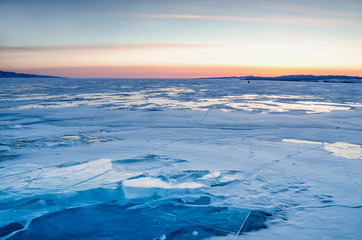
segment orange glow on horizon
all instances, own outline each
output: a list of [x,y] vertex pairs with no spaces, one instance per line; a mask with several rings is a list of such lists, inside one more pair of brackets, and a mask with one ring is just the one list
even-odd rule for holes
[[362,76],[362,70],[357,68],[302,68],[268,67],[244,66],[120,66],[102,67],[97,66],[93,67],[73,67],[51,68],[17,69],[3,69],[6,71],[12,71],[24,73],[46,75],[58,76],[76,78],[192,78],[215,77],[247,76],[251,75],[255,76],[270,77],[285,75],[306,75],[310,74],[315,75],[339,75]]

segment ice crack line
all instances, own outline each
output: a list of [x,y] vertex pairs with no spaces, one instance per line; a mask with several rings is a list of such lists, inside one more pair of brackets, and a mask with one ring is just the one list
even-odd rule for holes
[[249,217],[251,213],[251,211],[249,211],[248,215],[247,215],[242,224],[238,232],[235,236],[233,240],[236,240],[242,231],[246,222]]
[[197,123],[197,125],[200,125],[201,123],[202,122],[206,119],[208,115],[213,109],[212,107],[206,111],[203,117],[203,118],[200,119]]
[[154,152],[159,150],[169,145],[173,144],[177,142],[181,142],[184,140],[174,140],[172,141],[171,141],[167,143],[161,145],[147,152],[146,155],[150,155],[154,153]]
[[42,170],[43,168],[44,167],[41,167],[37,168],[21,172],[15,173],[10,174],[2,176],[1,178],[0,176],[0,179],[13,176],[16,175],[20,175],[26,173],[33,172],[38,170]]
[[103,172],[99,174],[87,179],[80,182],[74,184],[67,187],[65,188],[70,188],[81,184],[88,181],[92,180],[109,172],[113,170],[114,169],[110,169],[108,170]]
[[293,207],[297,209],[313,208],[317,208],[319,209],[333,207],[341,207],[345,208],[358,209],[362,208],[362,205],[358,206],[349,206],[345,205],[331,204],[333,205],[317,206],[303,206]]
[[360,188],[362,188],[360,184],[352,179],[351,178],[349,172],[346,167],[344,162],[341,157],[340,155],[339,157],[340,163],[341,163],[344,169],[349,180],[355,184]]
[[32,219],[28,219],[25,224],[23,228],[10,233],[7,235],[6,235],[2,238],[0,238],[0,240],[5,240],[15,235],[16,233],[24,231],[28,229],[32,221]]
[[286,157],[276,160],[274,160],[268,163],[263,164],[265,165],[259,167],[253,170],[258,172],[255,173],[248,176],[251,176],[248,178],[249,180],[254,178],[263,172],[265,168],[282,162],[283,160],[290,159],[290,158],[300,154],[302,154],[306,152],[314,150],[318,148],[320,148],[320,146],[318,146],[316,147],[302,151],[300,150],[299,149],[296,153],[288,155]]

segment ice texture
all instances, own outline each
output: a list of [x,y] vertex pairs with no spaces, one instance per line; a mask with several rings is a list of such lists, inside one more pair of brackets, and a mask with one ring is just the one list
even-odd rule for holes
[[140,208],[134,208],[133,204],[122,205],[105,203],[85,207],[68,209],[54,213],[44,215],[38,218],[34,219],[26,231],[21,231],[13,236],[14,239],[59,239],[63,238],[72,239],[125,239],[129,240],[138,239],[162,239],[162,235],[166,239],[203,239],[213,236],[225,236],[231,234],[237,234],[241,223],[247,221],[242,231],[247,232],[253,231],[267,227],[264,225],[267,218],[270,214],[258,211],[241,210],[229,209],[225,207],[214,207],[188,206],[170,203],[157,206],[148,206]]
[[0,239],[231,239],[361,239],[362,198],[361,107],[362,85],[358,83],[261,81],[246,82],[239,79],[34,79],[3,79],[0,84]]

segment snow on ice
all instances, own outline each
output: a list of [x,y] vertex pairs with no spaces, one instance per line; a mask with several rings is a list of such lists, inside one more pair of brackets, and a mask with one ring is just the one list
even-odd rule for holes
[[0,162],[0,239],[231,239],[360,239],[362,218],[361,105],[362,88],[360,83],[254,81],[250,84],[236,79],[3,79],[0,84],[1,129]]

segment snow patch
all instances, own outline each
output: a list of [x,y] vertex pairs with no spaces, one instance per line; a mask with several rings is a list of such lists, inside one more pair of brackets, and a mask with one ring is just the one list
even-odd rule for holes
[[128,180],[125,180],[123,183],[124,186],[133,187],[150,188],[154,188],[175,189],[182,189],[187,188],[191,189],[204,187],[204,185],[199,183],[194,182],[174,183],[169,183],[161,180],[161,179],[149,177],[143,177],[145,178],[140,178]]
[[334,155],[352,159],[362,159],[362,149],[360,145],[353,144],[345,142],[337,142],[335,143],[329,144],[325,144],[324,148],[328,151],[332,153]]
[[334,143],[320,142],[304,140],[292,139],[284,139],[281,141],[288,142],[289,142],[301,144],[315,144],[324,145],[324,149],[327,151],[331,152],[333,155],[346,158],[353,159],[362,159],[362,150],[361,145],[353,144],[346,142],[338,142]]
[[284,139],[281,141],[285,142],[289,142],[301,144],[317,144],[322,145],[325,143],[321,142],[311,141],[306,140],[290,139]]

